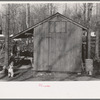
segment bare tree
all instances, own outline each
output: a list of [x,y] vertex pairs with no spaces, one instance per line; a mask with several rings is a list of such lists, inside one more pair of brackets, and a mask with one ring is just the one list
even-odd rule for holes
[[71,15],[71,9],[69,8],[67,3],[64,4],[65,8],[63,12],[63,15],[67,16],[65,17],[70,17]]
[[91,56],[91,26],[92,22],[91,24],[92,13],[93,3],[88,3],[87,6],[88,7],[87,12],[88,12],[87,15],[87,21],[88,33],[88,58],[92,57]]
[[86,3],[83,3],[83,17],[84,25],[86,25],[86,12],[87,8],[86,7]]
[[30,27],[30,4],[26,4],[26,24],[27,28]]
[[6,24],[7,22],[6,27],[5,40],[5,66],[8,66],[9,56],[9,28],[10,22],[9,24],[10,20],[9,22],[10,9],[10,4],[7,4],[7,8],[6,13],[7,14],[6,17]]
[[96,19],[95,24],[96,22],[95,27],[96,31],[95,29],[96,33],[96,45],[95,54],[98,58],[99,56],[99,41],[100,37],[99,33],[100,31],[99,26],[100,28],[100,21],[99,23],[100,19],[100,3],[97,3],[95,4],[96,8]]
[[48,9],[49,15],[51,15],[55,13],[56,11],[56,6],[54,4],[50,3],[48,5]]

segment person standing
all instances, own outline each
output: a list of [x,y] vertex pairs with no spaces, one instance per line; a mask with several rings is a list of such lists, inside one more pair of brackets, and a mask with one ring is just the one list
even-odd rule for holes
[[17,42],[15,42],[13,46],[13,55],[15,55],[16,57],[17,53]]

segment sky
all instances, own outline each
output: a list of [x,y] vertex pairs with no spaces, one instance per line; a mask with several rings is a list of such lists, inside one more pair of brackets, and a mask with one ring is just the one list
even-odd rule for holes
[[[65,8],[65,3],[53,3],[57,5],[58,11],[60,13],[62,13]],[[67,3],[67,7],[71,9],[75,8],[75,4],[76,3],[71,3]],[[0,12],[4,12],[5,10],[3,6],[1,5],[4,4],[4,3],[1,4],[0,2]],[[94,4],[93,14],[97,13],[96,12],[95,7],[97,6]],[[77,3],[76,4],[80,4],[77,6],[79,7],[83,4],[81,3]],[[18,4],[18,3],[17,2],[17,4]],[[23,4],[23,3],[22,2],[22,4]],[[31,2],[31,4],[32,4],[32,3]],[[37,4],[38,4],[38,3],[37,2]]]
[[[62,12],[65,8],[65,3],[56,3],[56,4],[58,8],[58,10],[61,14]],[[0,4],[0,12],[3,12],[4,10],[4,9],[2,5],[4,3]],[[70,8],[72,8],[74,4],[70,3],[69,2],[67,6]],[[32,4],[32,3],[31,2],[31,4]]]

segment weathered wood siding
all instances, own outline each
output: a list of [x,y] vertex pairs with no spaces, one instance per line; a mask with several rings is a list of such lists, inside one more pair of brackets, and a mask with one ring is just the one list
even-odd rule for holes
[[[63,71],[77,72],[81,70],[81,57],[82,37],[82,29],[79,27],[59,17],[56,17],[52,19],[51,20],[40,25],[34,29],[34,69],[37,70],[47,70],[56,71],[65,72]],[[53,27],[57,27],[56,26],[56,23],[54,26],[53,24],[50,26],[50,23],[52,21],[57,22],[55,21],[60,21],[61,24],[57,24],[58,25],[57,29]],[[66,23],[65,28],[62,24],[63,27],[61,27],[62,21],[65,21]],[[61,30],[63,31],[66,30],[66,32],[58,32]],[[51,31],[50,29],[52,26]],[[54,32],[52,31],[57,30]]]

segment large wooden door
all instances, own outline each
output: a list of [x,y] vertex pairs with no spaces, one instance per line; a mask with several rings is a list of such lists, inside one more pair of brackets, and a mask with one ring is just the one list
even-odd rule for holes
[[49,67],[48,65],[49,69],[49,70],[54,71],[62,71],[65,64],[65,55],[64,55],[66,48],[66,43],[63,42],[65,42],[63,37],[64,37],[62,33],[53,33],[53,36],[52,33],[48,39],[48,63]]

